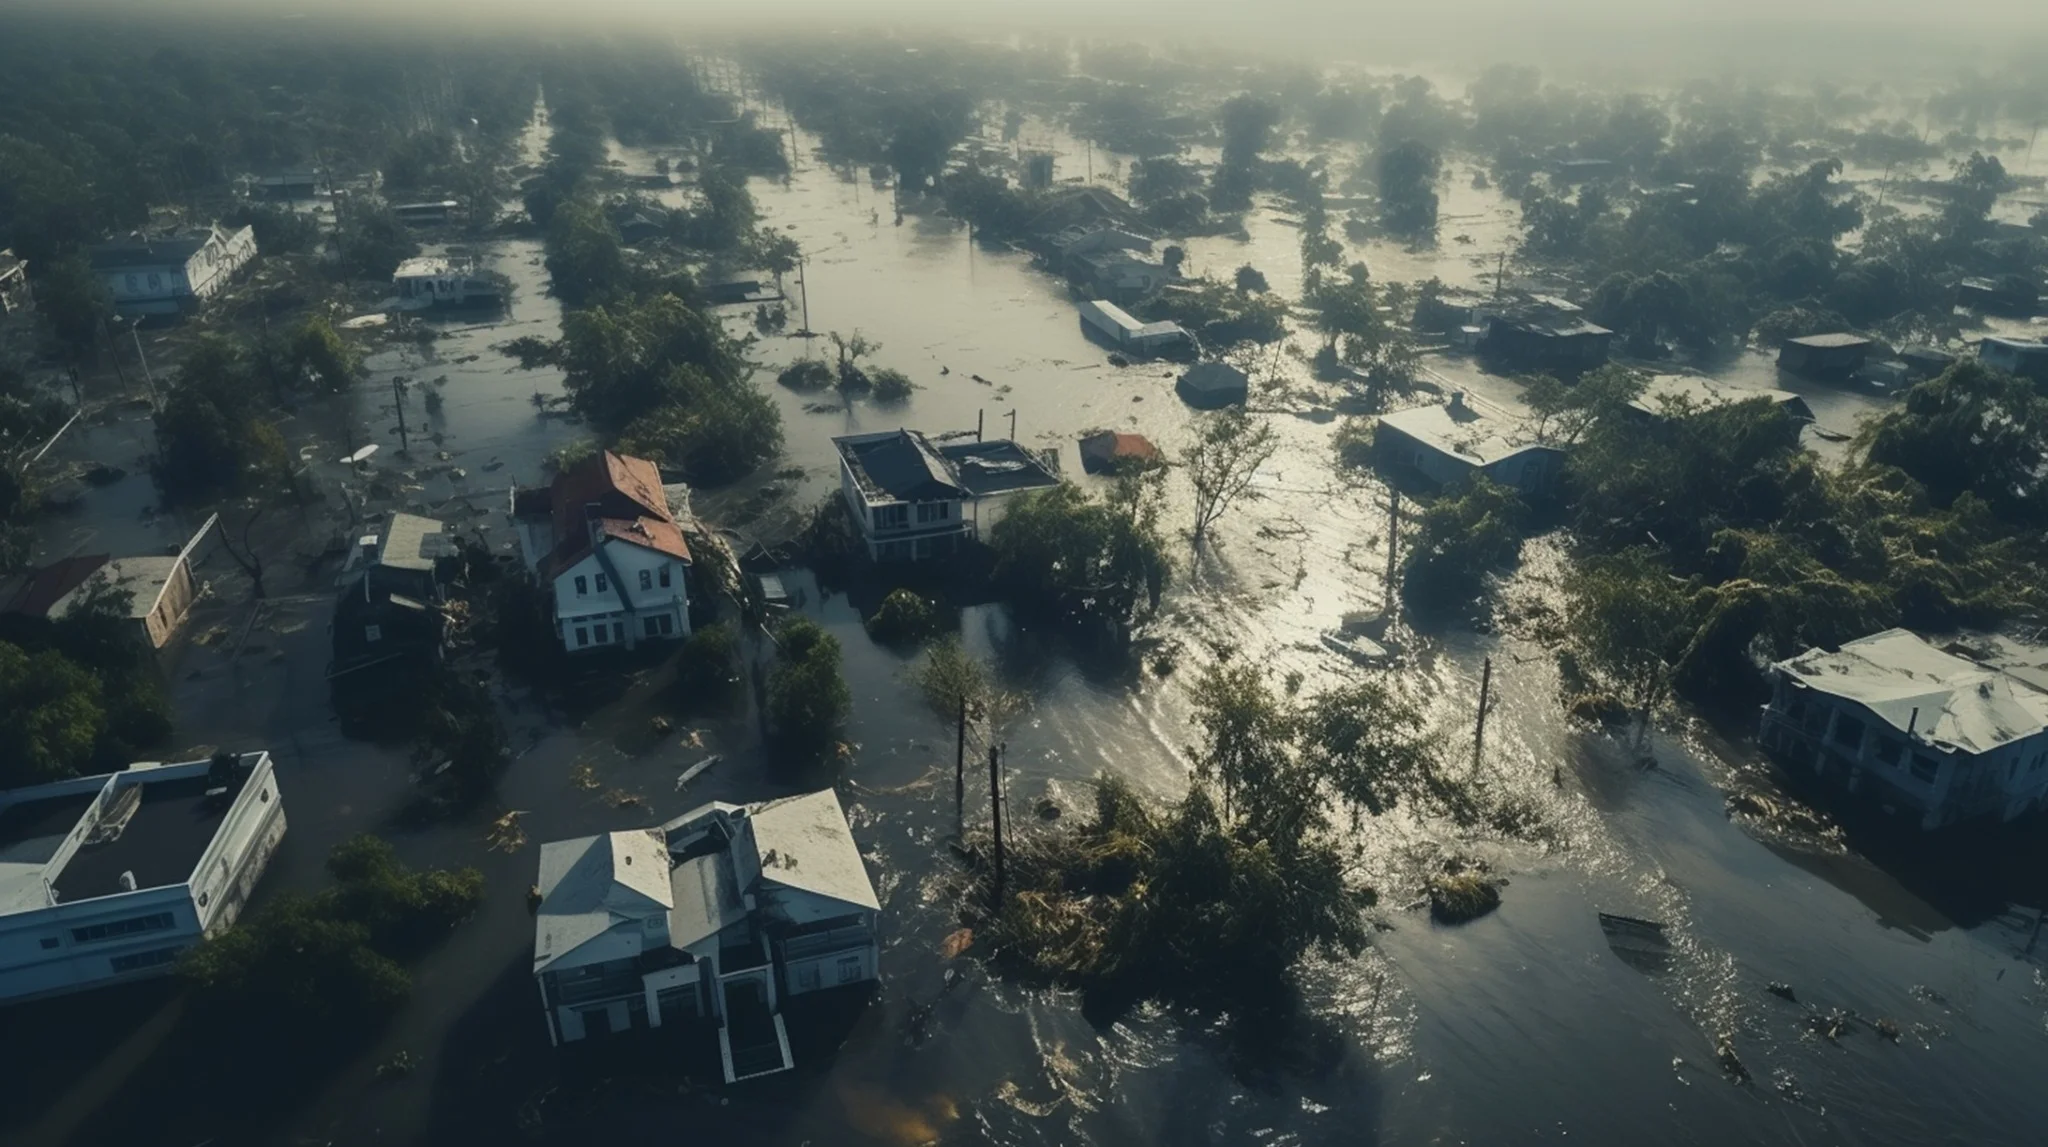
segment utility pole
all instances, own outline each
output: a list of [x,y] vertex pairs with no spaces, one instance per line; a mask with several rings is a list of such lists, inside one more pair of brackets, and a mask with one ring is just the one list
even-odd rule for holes
[[1390,490],[1390,502],[1388,528],[1388,553],[1385,579],[1384,600],[1390,612],[1395,594],[1398,547],[1398,533],[1401,510],[1399,490]]
[[1473,768],[1475,775],[1481,765],[1486,717],[1490,699],[1491,658],[1487,657],[1483,662],[1481,689],[1476,723]]
[[965,741],[967,722],[967,704],[966,693],[963,688],[959,696],[956,753],[956,831],[964,831],[964,775]]
[[1504,276],[1506,252],[1504,248],[1500,253],[1498,259],[1496,282],[1495,299],[1500,298],[1504,290]]
[[1017,433],[1017,423],[1018,411],[1014,406],[1010,414],[1010,438],[1014,443]]
[[807,281],[806,268],[808,259],[799,254],[798,265],[798,278],[803,328],[801,334],[806,340],[808,350],[809,342],[814,336],[810,321],[808,309]]
[[989,754],[993,835],[994,878],[994,906],[999,911],[1003,902],[1005,887],[1005,854],[1002,824],[1002,783],[1000,759],[1001,746],[991,744]]
[[153,377],[139,335],[139,323],[130,327],[131,333],[145,379],[149,390],[152,411],[159,409],[158,396]]
[[409,455],[409,439],[404,410],[405,396],[405,387],[402,377],[394,376],[391,384],[394,397],[394,407],[397,413],[398,425],[401,436],[401,454]]
[[977,415],[976,441],[979,442],[983,441],[983,433],[985,418],[985,410],[978,408]]

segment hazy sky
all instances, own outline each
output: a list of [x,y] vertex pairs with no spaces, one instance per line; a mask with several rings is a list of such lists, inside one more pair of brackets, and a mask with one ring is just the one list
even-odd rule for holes
[[1807,50],[1816,64],[1843,65],[1844,39],[1863,47],[1879,36],[1907,55],[1916,43],[1979,46],[2002,61],[2019,54],[2048,61],[2048,0],[1241,0],[0,0],[0,7],[112,12],[131,17],[230,12],[255,22],[272,22],[293,14],[367,22],[405,21],[452,31],[529,26],[601,32],[620,24],[659,24],[668,29],[783,25],[809,30],[877,24],[952,31],[1053,30],[1084,37],[1208,37],[1343,58],[1426,56],[1444,61],[1482,52],[1492,58],[1562,54],[1596,62],[1644,64],[1646,58],[1680,52],[1695,64],[1709,64],[1719,52],[1733,68],[1762,56],[1793,58]]

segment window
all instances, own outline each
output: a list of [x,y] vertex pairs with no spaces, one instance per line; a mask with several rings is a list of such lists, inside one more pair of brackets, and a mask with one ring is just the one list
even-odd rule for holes
[[577,627],[575,631],[576,637],[576,642],[579,647],[585,646],[589,644],[589,636],[587,628],[583,627]]
[[1938,772],[1938,765],[1924,755],[1916,754],[1912,757],[1911,773],[1915,779],[1927,783],[1933,782]]
[[127,291],[132,294],[140,291],[140,282],[138,276],[134,274],[128,274],[124,276]]
[[579,575],[574,578],[574,583],[575,593],[579,596],[583,596],[587,595],[587,582],[586,577]]
[[623,621],[612,622],[612,641],[622,643],[625,639],[625,627]]
[[893,504],[875,508],[874,515],[876,529],[895,529],[904,527],[908,521],[908,507],[901,504]]
[[61,942],[59,937],[54,936],[42,937],[40,943],[42,949],[47,950],[56,949]]
[[659,629],[660,633],[664,636],[672,635],[674,631],[674,619],[669,615],[664,614],[658,617]]
[[608,580],[605,574],[600,573],[595,576],[595,587],[597,592],[601,594],[607,592],[608,586]]
[[657,618],[651,616],[643,619],[643,632],[645,636],[656,636],[658,632]]
[[1864,726],[1861,720],[1843,713],[1837,716],[1833,733],[1833,739],[1837,745],[1853,749],[1858,746],[1863,736]]
[[592,627],[592,636],[595,643],[602,644],[606,642],[607,636],[607,627],[602,621]]
[[178,957],[180,948],[170,947],[113,957],[110,961],[113,972],[117,974],[153,967],[161,966],[174,962]]
[[671,570],[665,562],[660,568],[658,572],[658,579],[659,585],[665,588],[671,586]]
[[365,626],[365,637],[367,642],[375,643],[381,640],[381,626],[374,624]]
[[923,523],[935,521],[944,521],[950,517],[950,503],[920,503],[916,508],[918,522]]
[[857,982],[861,977],[861,959],[858,955],[841,957],[837,962],[837,982],[842,985]]
[[816,990],[820,985],[819,969],[815,963],[810,963],[800,966],[797,970],[797,991]]
[[644,569],[638,571],[637,576],[639,589],[645,591],[652,589],[653,576],[652,571]]
[[149,287],[153,291],[161,289],[161,276],[157,273],[149,273],[148,278]]
[[1901,763],[1902,753],[1902,747],[1901,743],[1890,738],[1879,738],[1875,748],[1875,754],[1879,761],[1889,766],[1896,767]]
[[75,943],[89,943],[122,936],[161,930],[168,930],[174,926],[173,916],[167,912],[138,917],[134,917],[97,924],[71,930]]

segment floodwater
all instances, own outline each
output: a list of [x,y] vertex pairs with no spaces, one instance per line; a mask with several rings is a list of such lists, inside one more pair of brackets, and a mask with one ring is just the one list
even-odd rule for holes
[[[531,926],[524,904],[539,841],[658,822],[706,799],[754,800],[829,778],[787,778],[739,721],[653,738],[660,674],[632,677],[595,713],[568,718],[518,686],[504,688],[519,753],[491,806],[423,827],[399,816],[410,795],[403,756],[342,738],[325,708],[325,599],[311,592],[266,606],[237,657],[217,646],[188,651],[178,686],[191,741],[267,745],[277,757],[292,828],[264,889],[316,886],[325,850],[351,831],[383,832],[414,863],[478,865],[488,880],[485,907],[415,967],[414,1000],[372,1047],[248,1121],[182,1094],[180,1069],[148,1054],[178,1005],[161,995],[66,1005],[120,1009],[88,1070],[52,1079],[26,1142],[99,1142],[144,1125],[153,1141],[586,1142],[622,1133],[719,1135],[737,1142],[866,1144],[1507,1143],[2023,1143],[2039,1141],[2038,1066],[2048,1052],[2048,986],[2028,946],[2031,908],[1960,926],[1870,864],[1825,840],[1749,830],[1724,814],[1725,791],[1767,783],[1745,734],[1684,720],[1651,736],[1649,769],[1615,740],[1563,721],[1549,652],[1509,632],[1406,633],[1411,655],[1393,674],[1427,704],[1455,755],[1469,745],[1482,661],[1491,657],[1495,700],[1480,770],[1543,810],[1533,841],[1472,836],[1396,813],[1363,829],[1381,928],[1364,958],[1305,970],[1311,1019],[1279,1046],[1239,1044],[1216,1018],[1146,1009],[1108,1020],[1084,1017],[1073,995],[1019,989],[938,951],[955,917],[950,729],[924,713],[901,677],[906,658],[868,642],[853,606],[798,575],[805,609],[841,638],[854,697],[853,757],[834,777],[884,902],[883,986],[837,1048],[756,1089],[689,1085],[674,1044],[638,1043],[629,1064],[548,1049],[527,973]],[[763,216],[803,244],[812,328],[866,333],[922,387],[906,405],[812,413],[771,379],[804,341],[770,338],[752,352],[785,415],[797,506],[836,486],[830,435],[908,425],[930,432],[1009,427],[1079,472],[1073,441],[1087,427],[1141,430],[1172,454],[1191,432],[1165,366],[1114,367],[1082,334],[1065,290],[1015,255],[973,248],[950,222],[913,216],[894,226],[888,199],[817,164],[809,155],[789,183],[755,182]],[[1007,730],[1008,790],[1018,821],[1044,793],[1085,805],[1088,780],[1111,770],[1164,797],[1185,783],[1189,676],[1222,645],[1321,687],[1358,671],[1315,643],[1344,612],[1381,603],[1386,491],[1334,471],[1327,415],[1276,413],[1285,447],[1202,556],[1188,553],[1156,634],[1184,654],[1173,676],[1101,667],[987,606],[965,611],[961,633],[1030,695],[1032,706]],[[514,370],[492,346],[555,322],[533,243],[494,240],[480,249],[520,287],[510,321],[379,358],[358,400],[364,438],[396,451],[395,425],[374,410],[393,373],[447,378],[440,430],[453,467],[400,494],[504,540],[501,490],[576,430],[537,414],[528,396],[559,381]],[[1431,858],[1451,850],[1481,858],[1510,880],[1498,913],[1445,928],[1408,905]],[[1267,207],[1250,223],[1250,241],[1202,240],[1191,253],[1217,272],[1249,260],[1277,279],[1298,263],[1297,235]],[[1610,951],[1595,918],[1602,910],[1666,922],[1674,951],[1664,972],[1640,972]],[[1481,240],[1432,252],[1364,250],[1377,274],[1476,280]],[[1510,594],[1541,595],[1558,562],[1537,542]],[[507,853],[486,846],[489,820],[519,809],[528,844]],[[1511,402],[1512,393],[1454,358],[1430,366]],[[1862,1017],[1835,1041],[1808,1028],[1809,1008]],[[1714,1064],[1725,1036],[1754,1079],[1732,1084]],[[419,1059],[409,1076],[378,1081],[374,1067],[401,1050]],[[682,792],[674,778],[711,751],[726,758]],[[985,772],[969,770],[969,823],[988,802]],[[1865,399],[1845,394],[1821,419],[1851,422]],[[1499,212],[1453,199],[1475,230]],[[59,1024],[76,1014],[43,1007],[24,1022]],[[1793,985],[1798,1005],[1764,992],[1771,980]],[[1900,1025],[1896,1045],[1873,1033],[1878,1017]]]

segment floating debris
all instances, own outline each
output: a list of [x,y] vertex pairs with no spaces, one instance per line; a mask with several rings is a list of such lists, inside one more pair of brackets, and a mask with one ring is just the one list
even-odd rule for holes
[[949,934],[942,942],[939,950],[942,958],[950,960],[957,958],[972,947],[974,936],[972,928],[963,927]]
[[1894,1021],[1888,1018],[1879,1018],[1873,1025],[1875,1032],[1881,1037],[1894,1043],[1899,1043],[1902,1034],[1899,1025]]
[[1774,981],[1767,985],[1766,990],[1773,995],[1790,1002],[1797,1002],[1795,992],[1789,985]]
[[521,824],[525,810],[510,810],[494,820],[487,831],[485,839],[490,850],[511,853],[523,847],[528,839]]
[[[722,759],[722,754],[712,754],[688,768],[677,779],[675,788],[679,790]],[[691,736],[693,744],[701,744],[698,733],[694,731]]]
[[1463,923],[1488,914],[1497,909],[1501,902],[1497,881],[1486,878],[1478,871],[1461,871],[1439,875],[1431,880],[1427,889],[1432,919],[1440,923],[1451,924]]
[[1671,945],[1663,923],[1615,914],[1599,913],[1598,920],[1611,950],[1624,962],[1640,971],[1653,974],[1668,969]]
[[575,763],[570,772],[570,780],[577,788],[585,790],[593,790],[599,787],[601,783],[598,779],[593,765],[586,761]]
[[1721,1069],[1732,1081],[1745,1084],[1751,1081],[1751,1074],[1733,1048],[1731,1036],[1723,1035],[1716,1042],[1716,1061]]

